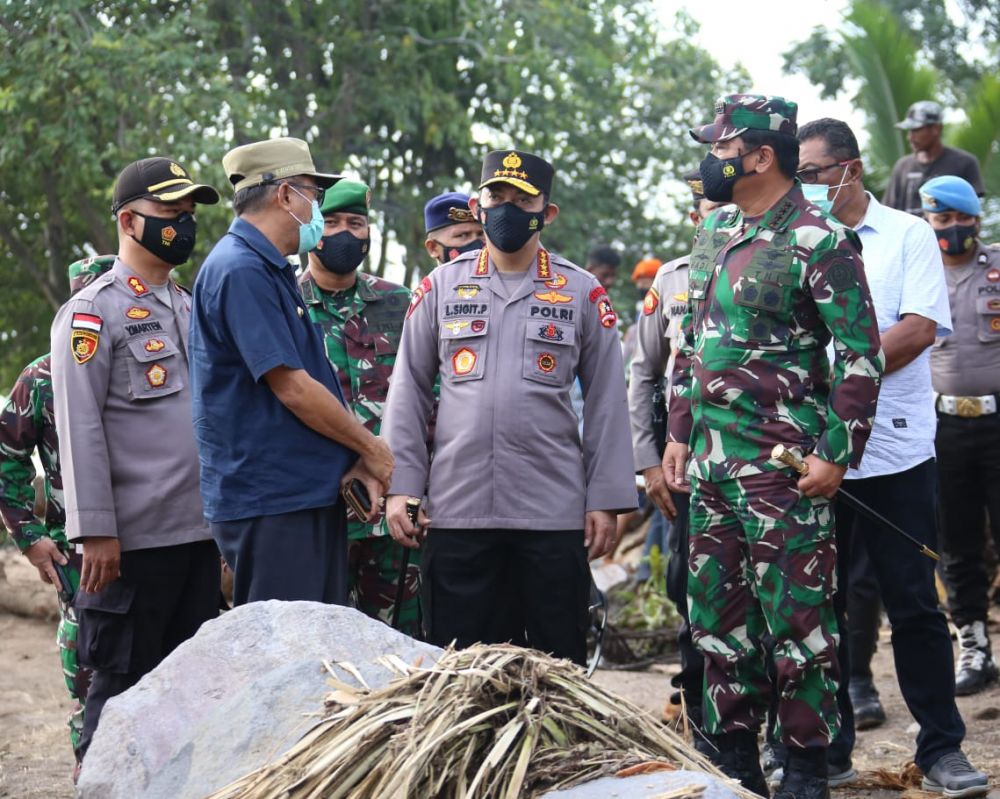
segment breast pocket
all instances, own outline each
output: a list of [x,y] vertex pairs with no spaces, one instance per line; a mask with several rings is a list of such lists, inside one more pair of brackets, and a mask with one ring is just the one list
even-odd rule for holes
[[787,346],[789,330],[789,317],[791,302],[791,288],[778,282],[766,280],[744,273],[737,281],[733,288],[733,301],[736,309],[731,320],[731,336],[733,345],[757,349],[782,348]]
[[978,336],[980,341],[984,343],[991,343],[1000,341],[1000,298],[980,297],[976,300],[978,323]]
[[440,329],[439,347],[445,378],[450,382],[455,383],[482,379],[485,374],[486,347],[489,319],[459,319],[442,325]]
[[574,325],[566,323],[540,321],[536,319],[528,319],[523,362],[523,378],[536,382],[556,386],[568,385],[573,379],[573,358],[576,329]]
[[127,343],[128,353],[126,357],[128,369],[130,398],[134,400],[148,400],[170,395],[180,391],[184,386],[183,367],[179,349],[170,336],[161,333],[131,340]]

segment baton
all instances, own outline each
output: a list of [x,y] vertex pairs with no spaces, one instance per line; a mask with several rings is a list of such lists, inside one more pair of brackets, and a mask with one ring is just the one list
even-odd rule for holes
[[[940,561],[940,556],[935,552],[891,521],[841,487],[837,492],[848,505],[909,541],[923,554],[936,561]],[[791,467],[802,476],[808,474],[809,466],[783,445],[779,444],[772,449],[771,457]]]
[[[409,565],[411,552],[409,547],[404,547],[403,555],[397,582],[395,602],[393,609],[391,626],[395,629],[399,629],[399,620],[406,582],[406,575]],[[407,514],[412,524],[416,526],[421,500],[409,498],[405,501]]]

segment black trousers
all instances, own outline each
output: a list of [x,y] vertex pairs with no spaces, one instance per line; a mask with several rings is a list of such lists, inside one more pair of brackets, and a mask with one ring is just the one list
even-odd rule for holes
[[847,554],[838,558],[838,581],[843,580],[849,587],[843,600],[846,604],[844,611],[850,622],[844,634],[849,637],[850,658],[849,671],[843,671],[845,687],[849,679],[872,680],[871,661],[876,651],[881,621],[881,604],[878,578],[866,547],[857,543],[858,534],[856,530],[845,530],[838,542],[838,551]]
[[509,643],[526,646],[584,665],[586,661],[586,636],[591,578],[583,530],[547,531],[496,529],[430,529],[421,557],[422,599],[428,642],[444,647],[454,641],[461,648],[477,643]]
[[119,578],[98,593],[79,592],[75,601],[79,624],[78,637],[79,663],[93,670],[85,708],[84,725],[79,752],[82,758],[90,744],[106,701],[130,688],[155,667],[180,644],[195,634],[203,622],[216,617],[219,613],[220,565],[218,550],[212,540],[185,544],[122,552]]
[[940,498],[940,546],[942,578],[947,589],[949,610],[956,625],[960,627],[975,621],[987,621],[989,576],[984,553],[987,547],[986,520],[987,514],[997,550],[1000,554],[1000,413],[969,419],[939,414],[936,441]]
[[[954,662],[952,645],[945,617],[939,606],[934,581],[934,561],[921,554],[913,544],[857,512],[841,499],[836,503],[837,540],[865,548],[878,581],[881,599],[890,620],[895,668],[902,696],[919,727],[915,763],[926,773],[942,754],[959,749],[966,732],[954,699]],[[930,460],[899,474],[845,481],[844,488],[932,549],[936,546],[935,502],[935,463]],[[844,684],[837,695],[842,717],[842,731],[831,747],[830,757],[840,763],[853,745],[853,717]],[[843,593],[849,589],[849,569],[840,568],[836,604],[844,608]],[[843,670],[850,656],[847,635],[842,635],[839,653]],[[850,554],[838,552],[842,563]]]
[[286,513],[211,524],[211,532],[234,576],[234,606],[268,599],[313,601],[347,605],[347,544],[345,511],[342,499],[336,505]]
[[677,518],[672,524],[668,538],[670,555],[667,566],[666,583],[667,596],[676,606],[682,621],[678,633],[678,644],[682,670],[670,680],[673,686],[682,690],[690,714],[700,719],[704,680],[704,657],[694,646],[692,641],[687,600],[689,541],[688,522],[690,495],[685,493],[671,493],[677,512]]

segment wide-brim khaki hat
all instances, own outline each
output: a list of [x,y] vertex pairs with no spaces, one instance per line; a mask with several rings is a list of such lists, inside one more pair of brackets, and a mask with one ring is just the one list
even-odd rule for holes
[[283,137],[243,145],[230,150],[223,158],[223,167],[236,193],[243,189],[299,175],[312,177],[318,186],[325,189],[332,186],[341,179],[342,175],[318,172],[312,159],[308,144],[299,138]]

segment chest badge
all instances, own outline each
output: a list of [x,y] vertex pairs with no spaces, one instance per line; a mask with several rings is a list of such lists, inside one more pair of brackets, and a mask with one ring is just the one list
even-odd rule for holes
[[479,293],[479,286],[472,284],[458,284],[454,289],[459,298],[466,299],[474,298]]
[[542,301],[552,304],[563,304],[573,302],[573,297],[568,295],[561,294],[554,290],[546,292],[535,292],[534,297]]
[[564,340],[564,334],[562,329],[551,323],[539,328],[539,335],[545,340],[558,342]]
[[150,292],[148,288],[139,277],[133,275],[126,280],[127,285],[136,296],[142,296]]
[[130,319],[137,320],[147,319],[151,314],[150,310],[142,307],[132,306],[125,311],[125,316]]
[[471,322],[471,328],[472,332],[477,333],[483,332],[486,328],[486,321],[482,319],[478,319]]
[[152,388],[157,388],[161,387],[166,383],[167,377],[167,372],[166,368],[159,364],[153,364],[146,370],[145,374],[147,381]]
[[555,273],[551,280],[544,281],[544,285],[549,288],[555,289],[559,289],[566,285],[568,281],[564,274]]
[[453,370],[456,375],[466,375],[474,370],[477,359],[476,353],[470,349],[462,347],[452,357]]
[[152,338],[147,340],[144,346],[145,351],[152,353],[161,352],[166,346],[162,340],[156,338]]
[[462,320],[457,320],[443,325],[454,334],[458,333],[466,327],[469,326],[470,322]]
[[538,356],[537,361],[538,368],[545,373],[551,373],[556,368],[557,362],[555,356],[547,352],[543,352]]
[[986,275],[988,281],[993,283],[1000,282],[1000,269],[995,268],[991,268]]

